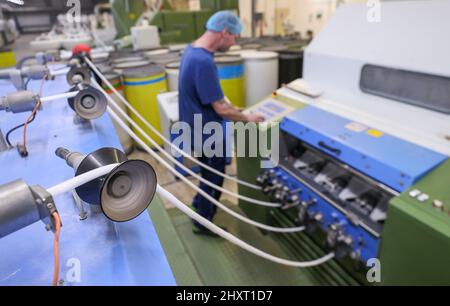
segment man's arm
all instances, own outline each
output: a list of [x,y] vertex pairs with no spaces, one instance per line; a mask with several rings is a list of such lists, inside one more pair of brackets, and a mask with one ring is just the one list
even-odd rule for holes
[[264,117],[257,115],[252,114],[246,115],[241,112],[235,107],[229,103],[224,100],[226,99],[222,99],[222,100],[214,102],[212,106],[216,113],[223,118],[233,121],[252,122],[262,122],[264,121]]

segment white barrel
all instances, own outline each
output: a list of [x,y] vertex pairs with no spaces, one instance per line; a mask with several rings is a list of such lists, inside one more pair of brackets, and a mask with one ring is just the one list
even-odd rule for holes
[[225,55],[226,56],[241,56],[248,53],[253,54],[257,51],[253,50],[246,50],[242,49],[240,50],[231,50],[226,52]]
[[272,93],[277,89],[278,85],[279,64],[278,59],[278,54],[274,52],[266,52],[255,51],[251,52],[244,52],[240,54],[244,60],[246,103],[246,107],[249,107],[259,102]]
[[178,62],[173,62],[166,65],[165,68],[167,79],[168,88],[170,92],[178,91],[179,73],[180,66],[180,62],[176,61]]
[[[114,121],[113,123],[117,134],[119,138],[125,153],[128,154],[132,152],[134,148],[134,142],[127,132],[125,131]],[[105,77],[122,96],[124,96],[123,91],[123,87],[120,74],[112,72],[104,74]],[[104,89],[119,106],[120,108],[128,114],[128,111],[126,106],[112,91],[106,84],[101,84]],[[118,114],[121,119],[126,122],[126,120],[122,115]]]

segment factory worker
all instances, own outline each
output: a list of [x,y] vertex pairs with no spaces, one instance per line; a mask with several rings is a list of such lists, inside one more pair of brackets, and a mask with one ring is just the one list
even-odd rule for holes
[[[205,33],[198,39],[186,48],[181,61],[179,81],[179,109],[180,121],[190,126],[191,135],[191,146],[192,152],[196,152],[195,156],[203,163],[221,172],[225,172],[226,159],[225,132],[220,135],[215,134],[216,140],[213,146],[214,149],[220,148],[221,154],[215,154],[211,157],[204,149],[203,145],[211,136],[203,132],[205,125],[215,122],[221,124],[226,120],[246,122],[261,122],[265,119],[258,115],[246,115],[226,101],[219,80],[218,71],[214,61],[214,52],[225,52],[235,44],[237,38],[242,31],[242,23],[238,17],[229,11],[218,11],[207,21]],[[193,207],[199,214],[212,222],[216,212],[216,206],[197,193],[193,201]],[[219,186],[223,185],[224,178],[202,168],[201,173],[203,178]],[[219,199],[222,193],[202,183],[199,187],[214,198]],[[194,221],[193,228],[195,234],[215,235],[201,225]]]

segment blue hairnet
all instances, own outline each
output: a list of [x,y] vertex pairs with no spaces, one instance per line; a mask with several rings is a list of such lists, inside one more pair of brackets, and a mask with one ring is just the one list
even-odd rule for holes
[[222,32],[225,28],[229,32],[234,35],[238,35],[243,31],[243,26],[241,20],[234,14],[230,11],[220,11],[211,16],[206,25],[207,30],[217,32]]

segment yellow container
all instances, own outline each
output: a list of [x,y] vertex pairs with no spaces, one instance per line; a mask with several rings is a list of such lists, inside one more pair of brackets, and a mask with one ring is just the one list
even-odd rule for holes
[[[119,124],[114,121],[113,122],[115,129],[125,153],[130,154],[133,150],[134,146],[134,142],[132,138],[128,134]],[[123,86],[120,74],[113,72],[109,72],[103,75],[121,96],[124,96],[123,91]],[[106,84],[102,84],[103,88],[106,92],[118,105],[123,111],[129,115],[128,109],[125,104],[120,100]],[[129,126],[130,126],[124,117],[117,112],[117,115]]]
[[[124,89],[125,97],[134,108],[154,127],[161,133],[160,114],[157,101],[157,95],[167,91],[167,88],[165,72],[162,67],[154,65],[148,65],[140,67],[134,67],[129,69],[122,67],[123,71]],[[163,141],[147,127],[146,127],[134,113],[130,111],[130,114],[133,120],[154,140],[160,145],[162,145]],[[134,129],[137,135],[146,143],[151,146],[149,142],[136,130]]]
[[16,61],[15,57],[14,52],[9,50],[10,51],[0,51],[0,68],[6,68],[13,67],[16,65]]
[[215,62],[217,66],[221,85],[224,94],[232,103],[232,104],[239,108],[245,108],[245,91],[244,70],[243,59],[239,57],[231,56],[223,56],[221,57],[216,57]]

